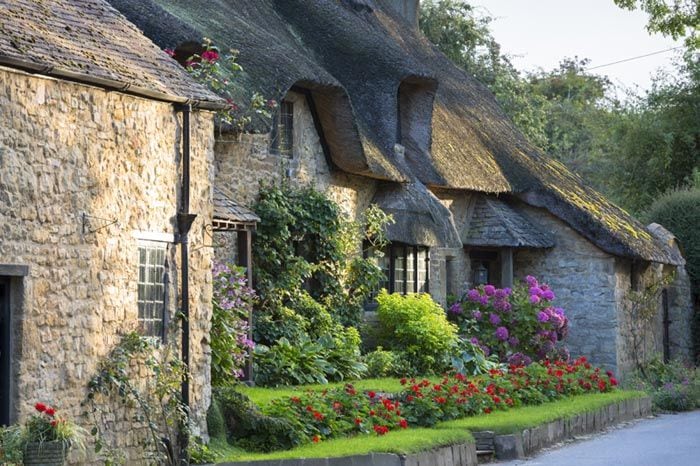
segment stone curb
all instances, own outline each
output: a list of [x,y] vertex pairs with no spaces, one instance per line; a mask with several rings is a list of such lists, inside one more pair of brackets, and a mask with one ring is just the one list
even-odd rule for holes
[[386,453],[374,453],[336,458],[325,458],[270,460],[218,463],[217,466],[474,466],[478,465],[475,444],[468,442],[439,448],[414,454],[402,455]]
[[[593,411],[580,414],[567,419],[559,419],[518,433],[506,435],[494,435],[493,440],[493,449],[496,457],[500,460],[522,459],[541,449],[574,437],[601,431],[608,427],[624,422],[650,415],[652,411],[651,397],[645,397],[626,400],[608,405]],[[475,437],[479,433],[474,433]]]

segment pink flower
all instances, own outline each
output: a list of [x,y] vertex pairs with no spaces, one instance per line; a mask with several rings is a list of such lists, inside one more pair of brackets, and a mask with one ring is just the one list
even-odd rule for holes
[[529,300],[531,304],[538,304],[540,301],[540,297],[536,295],[531,295]]
[[207,50],[203,52],[201,56],[202,60],[206,61],[210,63],[215,63],[219,58],[219,53],[214,50]]
[[496,292],[496,288],[492,285],[489,284],[484,287],[484,293],[488,296],[493,296]]
[[175,51],[173,49],[169,48],[165,48],[164,51],[167,54],[171,57],[175,57]]

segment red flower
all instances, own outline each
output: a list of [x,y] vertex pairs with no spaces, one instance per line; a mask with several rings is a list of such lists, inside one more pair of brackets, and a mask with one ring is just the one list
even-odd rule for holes
[[357,419],[356,417],[354,421],[356,425],[360,425],[362,423],[362,419],[358,417]]
[[379,435],[383,435],[387,433],[388,431],[388,427],[380,425],[374,425],[373,430]]
[[342,408],[342,404],[339,402],[334,402],[333,404],[333,408],[336,410],[340,410]]
[[407,379],[405,378],[401,378],[400,381],[401,385],[405,385],[407,383]]
[[370,410],[369,413],[370,416],[374,416],[375,415],[375,411],[374,410]]
[[301,401],[299,397],[294,396],[290,398],[291,401],[295,403],[300,403]]
[[412,402],[414,399],[415,398],[411,395],[409,395],[406,397],[406,401],[408,402]]
[[216,62],[219,58],[219,53],[214,50],[207,50],[203,52],[201,56],[202,60],[212,63]]
[[48,415],[53,417],[55,413],[55,409],[51,407],[49,407],[43,412]]
[[35,408],[37,411],[42,412],[46,411],[47,407],[46,405],[40,402],[35,404]]
[[306,407],[306,411],[309,412],[313,411],[313,407],[311,405],[307,405]]
[[319,420],[323,420],[325,416],[321,413],[317,411],[316,410],[313,414],[316,419]]
[[399,422],[399,426],[404,429],[408,427],[408,423],[406,419],[401,419]]
[[616,386],[618,385],[618,381],[613,377],[610,377],[610,382],[611,386]]
[[605,390],[606,388],[606,382],[604,380],[600,380],[598,383],[598,387],[601,392]]
[[483,412],[486,414],[492,413],[491,412],[491,408],[485,407],[487,408],[484,408]]
[[368,394],[368,395],[370,399],[374,399],[376,395],[377,394],[373,391],[369,391]]
[[59,422],[55,419],[54,418],[51,422],[50,420],[50,424],[52,427],[56,427],[58,423]]
[[313,439],[312,437],[312,441],[313,443],[317,443],[321,440],[320,439],[319,435],[314,435]]

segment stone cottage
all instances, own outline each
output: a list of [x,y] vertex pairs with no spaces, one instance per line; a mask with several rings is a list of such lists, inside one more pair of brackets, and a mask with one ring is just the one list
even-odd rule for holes
[[[0,265],[0,426],[27,418],[37,401],[54,405],[62,414],[90,429],[80,406],[99,361],[115,347],[124,332],[137,329],[156,340],[181,339],[176,312],[189,308],[190,405],[195,426],[205,426],[204,416],[210,400],[208,330],[211,310],[211,248],[204,248],[203,224],[212,218],[213,110],[221,107],[221,100],[191,80],[188,73],[103,0],[37,2],[33,0],[5,0],[0,11]],[[113,418],[113,430],[119,434],[118,444],[132,465],[136,460],[138,437],[132,430],[131,418]],[[181,284],[189,272],[189,291]],[[189,237],[186,226],[194,218]]]
[[[397,223],[388,229],[392,244],[382,260],[388,290],[402,293],[427,291],[442,304],[474,285],[488,282],[505,287],[528,274],[550,283],[570,318],[569,346],[574,354],[584,354],[608,368],[624,372],[631,366],[623,303],[628,290],[639,287],[643,276],[684,266],[680,253],[587,185],[582,179],[529,143],[504,114],[489,91],[466,72],[458,68],[424,38],[417,29],[418,0],[289,0],[231,1],[228,8],[213,0],[204,0],[194,5],[185,0],[110,1],[161,47],[171,47],[183,58],[207,37],[222,49],[237,48],[244,71],[238,79],[242,99],[256,91],[281,103],[273,124],[258,120],[241,136],[219,131],[215,142],[216,185],[231,191],[240,204],[251,205],[262,182],[286,179],[299,184],[312,184],[338,202],[351,218],[358,218],[372,202],[393,215]],[[665,342],[662,335],[687,334],[689,309],[680,304],[667,312],[678,317],[660,322],[648,344],[660,350],[664,344],[679,356],[688,353],[687,337]]]

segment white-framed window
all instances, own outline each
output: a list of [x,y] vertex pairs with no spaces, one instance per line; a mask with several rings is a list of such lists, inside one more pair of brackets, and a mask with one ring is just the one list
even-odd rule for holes
[[138,297],[137,295],[139,329],[144,336],[163,338],[165,334],[166,309],[167,264],[166,257],[167,243],[163,242],[138,240]]

